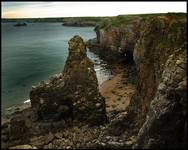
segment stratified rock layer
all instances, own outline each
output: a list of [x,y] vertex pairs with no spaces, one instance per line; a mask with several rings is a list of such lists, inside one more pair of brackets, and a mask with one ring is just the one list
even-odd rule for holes
[[168,14],[167,15],[155,17],[147,20],[141,34],[141,37],[137,43],[134,50],[134,58],[138,72],[138,79],[137,90],[131,106],[136,111],[138,123],[141,128],[139,131],[137,139],[137,146],[144,148],[152,148],[156,147],[167,148],[184,147],[185,145],[186,119],[185,121],[186,113],[186,93],[187,87],[186,66],[187,62],[186,41],[186,19],[182,15]]
[[[123,131],[132,130],[134,135],[137,135],[136,141],[133,145],[137,148],[169,148],[186,147],[187,143],[186,140],[187,123],[185,118],[186,116],[186,101],[187,79],[186,74],[187,70],[186,66],[187,60],[186,25],[187,22],[185,13],[168,13],[166,14],[143,15],[142,19],[134,19],[126,24],[127,23],[121,23],[121,18],[116,18],[120,23],[118,26],[114,27],[112,21],[102,27],[96,28],[97,38],[88,41],[87,44],[90,49],[97,52],[99,54],[108,58],[108,60],[114,60],[117,62],[122,59],[126,60],[128,56],[128,61],[132,60],[136,64],[137,80],[136,91],[125,111],[127,111],[128,115],[120,120],[110,125],[110,130],[115,134],[123,134]],[[130,54],[122,57],[121,54]]]
[[86,54],[86,47],[84,42],[82,38],[78,36],[74,36],[69,42],[69,55],[66,62],[63,73],[51,79],[49,83],[43,83],[40,86],[36,87],[31,91],[30,96],[32,107],[37,112],[40,119],[49,120],[60,120],[64,118],[70,117],[70,118],[94,124],[101,124],[106,122],[105,102],[103,97],[100,94],[98,90],[98,84],[96,76],[96,73],[94,69],[94,65],[91,61]]
[[93,39],[87,41],[87,45],[90,50],[98,54],[103,58],[107,60],[118,62],[124,61],[128,61],[128,62],[132,60],[133,52],[136,41],[138,40],[140,35],[140,30],[144,19],[138,18],[128,23],[122,24],[118,27],[112,27],[109,29],[105,29],[105,27],[103,27],[103,28],[98,25],[95,29],[97,37]]

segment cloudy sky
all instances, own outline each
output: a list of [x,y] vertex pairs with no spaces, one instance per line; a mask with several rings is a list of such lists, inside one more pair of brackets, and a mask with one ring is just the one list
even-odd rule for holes
[[157,13],[178,12],[186,12],[186,2],[2,2],[2,18],[22,18],[55,17],[61,17],[82,16],[114,16],[122,14],[131,14],[152,13]]

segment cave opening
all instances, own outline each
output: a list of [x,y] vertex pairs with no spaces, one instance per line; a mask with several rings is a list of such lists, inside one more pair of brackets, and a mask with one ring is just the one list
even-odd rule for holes
[[122,52],[121,57],[123,61],[123,63],[127,63],[125,64],[130,63],[130,64],[134,63],[133,57],[133,53],[131,51],[127,51],[123,53]]

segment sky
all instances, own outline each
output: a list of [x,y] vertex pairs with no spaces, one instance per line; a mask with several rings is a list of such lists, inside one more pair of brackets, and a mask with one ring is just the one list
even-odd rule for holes
[[178,12],[187,12],[186,9],[186,2],[17,2],[13,1],[15,2],[2,2],[1,5],[2,9],[0,10],[2,11],[1,16],[3,18],[35,18],[56,17],[66,17],[87,16],[115,16],[123,14],[136,14],[157,13]]

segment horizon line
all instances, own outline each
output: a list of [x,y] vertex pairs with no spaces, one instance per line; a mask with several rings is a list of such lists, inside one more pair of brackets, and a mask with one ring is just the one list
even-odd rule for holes
[[187,14],[187,12],[170,12],[162,13],[158,12],[160,13],[143,13],[137,14],[139,13],[133,14],[135,13],[127,14],[121,14],[117,15],[105,16],[70,16],[62,17],[64,16],[60,17],[37,17],[29,18],[25,17],[21,18],[3,18],[3,17],[0,19],[40,19],[55,18],[73,18],[80,17],[78,18],[85,17],[102,17],[100,18],[105,17],[114,17],[124,15],[137,15],[152,14],[160,14],[175,13],[182,13]]

